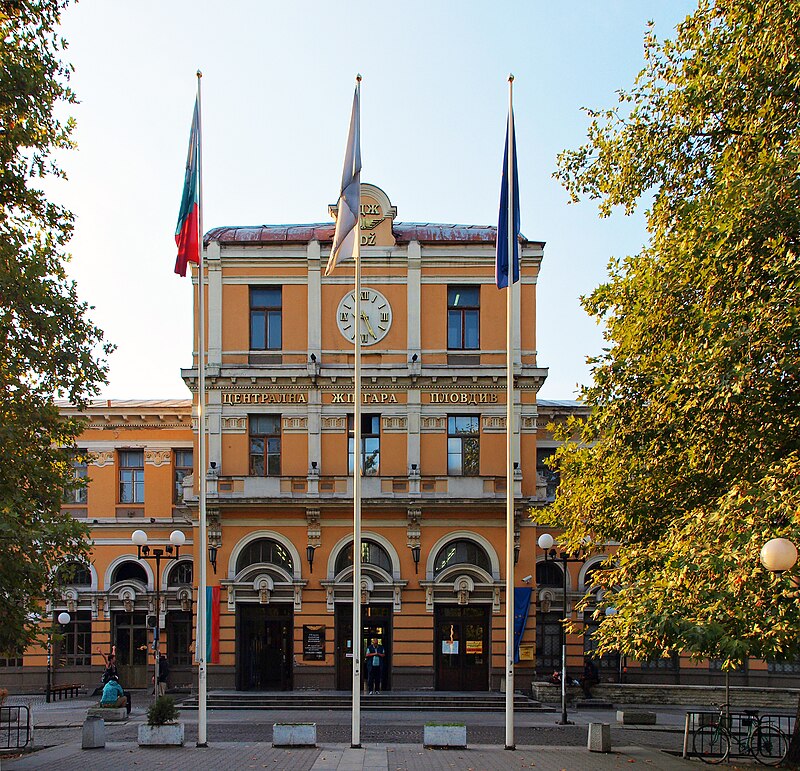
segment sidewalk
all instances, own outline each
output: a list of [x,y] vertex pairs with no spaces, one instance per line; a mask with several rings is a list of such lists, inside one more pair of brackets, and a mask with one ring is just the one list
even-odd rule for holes
[[161,771],[183,771],[189,767],[194,771],[241,771],[264,768],[280,771],[501,771],[536,768],[540,771],[599,771],[628,768],[633,764],[644,764],[653,771],[698,768],[699,763],[691,763],[658,751],[635,747],[616,748],[611,754],[590,753],[585,748],[567,747],[519,747],[514,751],[506,751],[500,746],[483,746],[460,750],[430,750],[418,745],[366,745],[359,749],[352,749],[344,745],[327,745],[306,749],[277,749],[266,743],[214,743],[203,749],[192,746],[166,749],[141,748],[135,743],[107,743],[106,749],[82,750],[79,742],[37,752],[27,757],[2,762],[2,768],[11,771],[38,771],[43,768],[61,771],[117,771],[136,767],[147,769],[156,767]]

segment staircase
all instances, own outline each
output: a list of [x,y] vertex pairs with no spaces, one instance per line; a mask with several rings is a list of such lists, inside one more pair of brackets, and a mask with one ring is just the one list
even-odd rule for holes
[[[505,712],[505,694],[492,692],[406,692],[389,692],[373,695],[362,695],[360,708],[364,711]],[[346,692],[326,691],[260,692],[222,691],[208,692],[207,705],[208,710],[285,710],[326,711],[331,710],[350,711],[352,707],[351,694]],[[521,694],[515,694],[514,709],[515,713],[551,712],[555,710]],[[181,710],[196,710],[198,706],[197,694],[193,694],[180,704]]]

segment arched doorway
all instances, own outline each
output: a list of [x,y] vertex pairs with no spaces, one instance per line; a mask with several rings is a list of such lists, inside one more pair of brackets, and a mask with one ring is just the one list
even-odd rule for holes
[[[147,670],[148,666],[148,641],[147,610],[136,610],[131,602],[130,610],[112,610],[112,639],[116,645],[117,665],[121,682],[128,688],[145,688],[148,684]],[[115,593],[127,584],[133,589],[131,596],[145,596],[147,591],[148,575],[142,564],[132,559],[120,563],[113,571],[111,582],[111,592]]]

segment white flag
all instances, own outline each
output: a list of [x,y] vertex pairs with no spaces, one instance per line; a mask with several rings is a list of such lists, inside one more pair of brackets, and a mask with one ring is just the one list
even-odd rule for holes
[[353,256],[355,240],[359,233],[360,185],[361,158],[360,151],[360,103],[359,98],[360,76],[355,91],[342,179],[340,196],[338,202],[335,233],[331,253],[325,271],[326,277],[333,271],[340,257],[347,260]]

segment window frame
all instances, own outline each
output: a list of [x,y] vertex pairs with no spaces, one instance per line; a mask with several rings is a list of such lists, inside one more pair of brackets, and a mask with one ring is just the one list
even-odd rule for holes
[[[381,415],[377,413],[361,413],[361,468],[363,476],[380,476]],[[352,475],[354,467],[354,414],[349,412],[347,418],[348,440],[348,474]],[[368,430],[364,430],[367,422],[371,423]],[[370,467],[367,465],[369,457]]]
[[[249,476],[272,477],[281,476],[282,458],[282,418],[281,414],[265,413],[248,415]],[[275,421],[272,432],[268,433],[254,430],[258,425],[258,421],[268,419]],[[254,439],[263,441],[261,453],[254,452]],[[257,473],[255,460],[260,458],[261,463],[261,471]],[[269,450],[271,441],[273,449]]]
[[[455,351],[476,351],[480,349],[480,285],[447,285],[447,349]],[[460,303],[461,296],[474,291],[478,299],[467,298],[467,302]],[[474,334],[469,328],[468,319],[473,319],[475,328]],[[476,339],[470,338],[473,333]]]
[[[480,476],[480,432],[481,416],[473,414],[467,415],[453,414],[447,416],[447,476],[462,476],[471,477]],[[458,428],[458,422],[468,420],[472,425],[474,421],[474,431],[467,433]],[[468,454],[475,456],[470,460],[469,468],[465,469],[465,459]],[[474,441],[476,446],[474,450],[465,449],[466,443]],[[458,466],[451,462],[451,458],[459,458]]]
[[82,487],[66,489],[64,495],[64,503],[69,506],[78,505],[88,505],[88,465],[87,454],[85,449],[80,448],[73,451],[71,462],[73,479],[87,480]]
[[[282,351],[282,287],[271,285],[250,285],[249,290],[249,351]],[[258,291],[277,293],[278,304],[266,304],[256,303],[255,296]],[[254,339],[254,332],[257,315],[263,315],[262,326],[260,333],[263,338],[263,345],[256,345]],[[277,340],[272,339],[277,335]]]
[[[58,649],[55,661],[55,666],[90,666],[92,662],[92,624],[91,611],[79,611],[72,614],[70,622],[59,629],[57,622],[57,617],[54,616],[54,628],[60,631],[60,638],[58,644]],[[79,643],[82,643],[82,652],[78,653]]]
[[[119,504],[143,504],[145,500],[145,466],[143,449],[132,448],[118,450],[119,471],[118,475],[119,483]],[[141,457],[141,465],[128,465],[129,457],[135,455]],[[127,500],[126,488],[130,490],[131,499]]]
[[[183,479],[187,476],[193,475],[194,453],[193,448],[177,448],[173,450],[173,472],[174,494],[173,503],[179,504],[183,502]],[[179,463],[180,454],[186,453],[191,454],[191,464],[187,466],[185,463]]]

